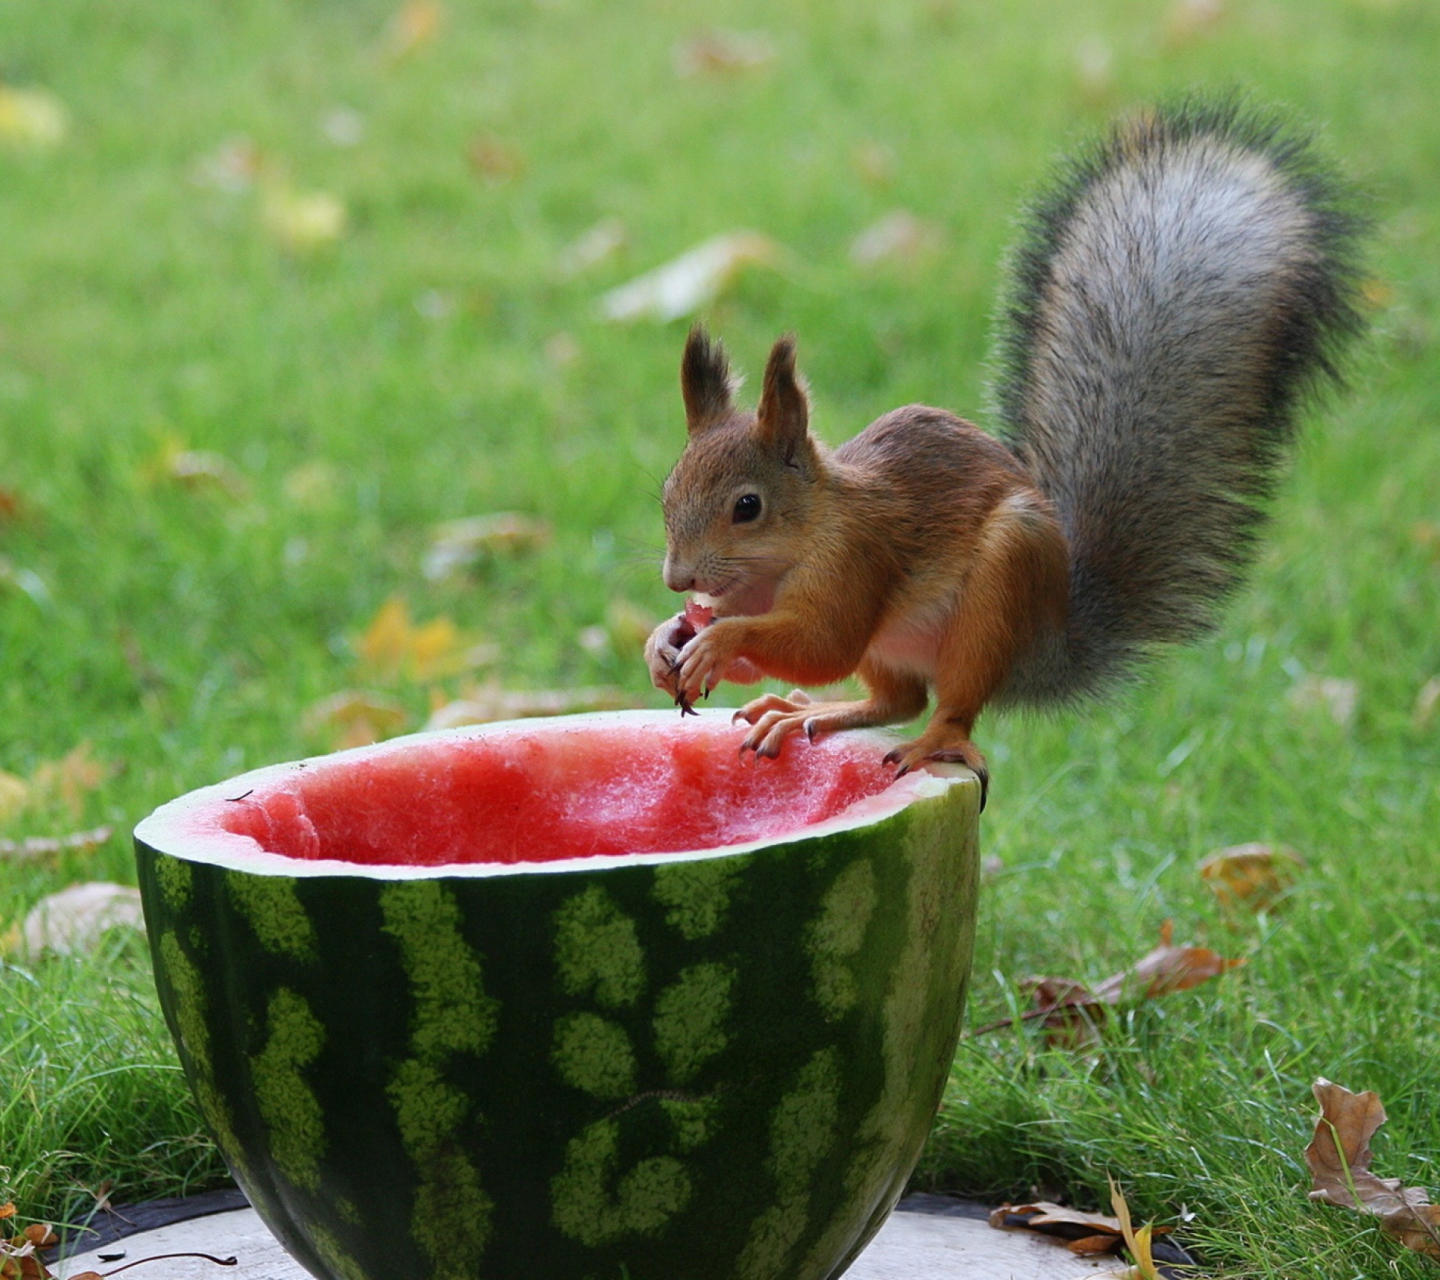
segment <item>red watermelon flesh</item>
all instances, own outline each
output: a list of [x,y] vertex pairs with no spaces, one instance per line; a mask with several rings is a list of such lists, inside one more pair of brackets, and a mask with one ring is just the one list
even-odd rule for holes
[[683,852],[778,838],[837,817],[903,807],[914,789],[880,761],[890,743],[861,734],[791,742],[778,760],[760,760],[738,749],[744,732],[719,715],[685,723],[621,716],[518,723],[479,735],[420,736],[258,773],[237,781],[242,794],[204,793],[185,818],[189,833],[234,855],[256,848],[295,859],[421,867],[473,864],[529,864],[597,856]]

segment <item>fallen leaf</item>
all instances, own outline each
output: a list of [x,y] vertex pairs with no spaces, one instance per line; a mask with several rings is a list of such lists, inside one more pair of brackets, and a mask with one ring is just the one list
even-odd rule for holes
[[296,254],[312,253],[330,247],[346,233],[348,219],[346,207],[338,197],[324,192],[301,192],[281,183],[267,185],[262,204],[262,221],[273,238],[285,249]]
[[443,10],[438,0],[408,0],[393,16],[387,28],[383,44],[384,54],[393,61],[398,61],[434,40],[442,24]]
[[364,138],[364,119],[360,112],[348,107],[336,107],[325,112],[320,121],[320,128],[324,137],[335,146],[350,147],[358,145]]
[[235,194],[249,191],[259,179],[265,167],[265,158],[254,142],[247,137],[237,136],[224,141],[214,150],[198,158],[191,169],[191,180],[197,185]]
[[0,486],[0,524],[9,524],[18,523],[27,518],[29,505],[19,493],[12,489]]
[[563,276],[573,277],[610,261],[624,249],[629,238],[625,224],[619,218],[605,218],[591,227],[561,251],[556,260],[557,271]]
[[1257,843],[1247,843],[1218,850],[1204,858],[1198,866],[1201,877],[1215,894],[1221,906],[1230,911],[1242,908],[1255,912],[1270,911],[1291,888],[1304,862],[1298,853],[1288,847]]
[[1435,715],[1436,710],[1440,705],[1440,676],[1430,678],[1422,687],[1416,697],[1413,713],[1413,724],[1418,731],[1428,727]]
[[8,1219],[16,1215],[16,1205],[12,1202],[7,1202],[0,1206],[0,1220]]
[[1440,524],[1428,521],[1420,521],[1411,527],[1411,537],[1415,544],[1430,553],[1433,558],[1440,559]]
[[1224,15],[1224,0],[1174,0],[1167,22],[1167,40],[1172,45],[1184,44],[1198,37],[1217,24]]
[[68,111],[59,97],[47,90],[40,88],[23,89],[0,84],[0,142],[14,147],[41,150],[51,149],[63,141],[68,130]]
[[769,65],[776,58],[774,46],[765,34],[757,32],[736,32],[710,31],[696,34],[677,44],[674,51],[674,64],[677,75],[684,77],[724,77],[754,71]]
[[489,182],[498,184],[510,181],[523,173],[526,163],[523,155],[512,146],[491,135],[481,134],[472,139],[467,150],[467,156],[471,167],[478,176]]
[[851,164],[861,179],[872,186],[881,187],[888,186],[894,179],[896,166],[894,153],[889,147],[877,142],[865,142],[856,146],[851,153]]
[[1246,963],[1244,959],[1226,959],[1209,948],[1173,946],[1173,921],[1166,920],[1161,928],[1161,943],[1134,964],[1092,987],[1075,979],[1031,976],[1021,983],[1031,994],[1033,1007],[1016,1018],[1003,1019],[970,1031],[971,1036],[985,1034],[1017,1023],[1040,1020],[1050,1042],[1058,1046],[1077,1048],[1093,1043],[1107,1007],[1140,1002],[1190,988]]
[[404,706],[382,695],[355,690],[344,690],[324,698],[307,709],[302,719],[302,728],[307,737],[325,741],[333,750],[368,745],[394,735],[405,727],[409,717]]
[[886,215],[859,234],[851,244],[850,259],[859,266],[872,267],[884,264],[911,262],[930,255],[939,247],[942,238],[938,229],[905,210],[896,210]]
[[488,557],[519,554],[540,549],[550,542],[552,527],[546,522],[519,512],[503,511],[444,522],[434,528],[431,543],[423,558],[421,568],[426,580],[438,581],[476,565]]
[[107,930],[118,927],[144,929],[139,890],[107,882],[87,882],[70,886],[41,900],[27,915],[21,929],[24,952],[30,959],[38,959],[46,950],[59,955],[91,950]]
[[286,475],[282,483],[283,492],[288,499],[301,507],[316,508],[327,506],[337,499],[340,481],[339,472],[333,464],[323,459],[315,459],[297,466]]
[[1412,1250],[1440,1260],[1440,1207],[1431,1203],[1425,1188],[1403,1186],[1399,1179],[1382,1179],[1371,1172],[1370,1140],[1387,1119],[1381,1099],[1372,1091],[1356,1093],[1320,1077],[1311,1087],[1321,1109],[1312,1140],[1304,1154],[1313,1179],[1309,1199],[1375,1215],[1384,1231]]
[[1112,47],[1103,39],[1095,34],[1081,40],[1076,47],[1074,58],[1078,83],[1083,95],[1091,102],[1102,102],[1110,96],[1114,86],[1113,68],[1114,58]]
[[991,1211],[988,1222],[992,1228],[1004,1230],[1025,1230],[1053,1237],[1063,1242],[1075,1253],[1117,1252],[1124,1240],[1118,1218],[1080,1211],[1047,1201],[1019,1205],[1005,1204]]
[[82,814],[86,797],[101,786],[113,774],[113,766],[93,758],[91,743],[82,742],[60,759],[43,763],[36,768],[31,779],[32,802],[59,802],[77,818]]
[[0,858],[21,861],[54,855],[67,851],[88,851],[109,840],[113,829],[109,826],[102,826],[90,830],[58,836],[33,836],[17,840],[0,839]]
[[1137,1280],[1163,1280],[1158,1271],[1151,1250],[1152,1225],[1147,1224],[1137,1231],[1133,1229],[1127,1201],[1117,1184],[1107,1175],[1112,1203],[1127,1247],[1136,1265],[1130,1270]]
[[25,780],[11,773],[0,770],[0,827],[2,827],[21,812],[28,804],[30,797],[30,786]]
[[466,697],[449,703],[434,712],[425,725],[426,730],[431,730],[517,719],[637,707],[645,704],[625,689],[607,686],[552,690],[520,691],[505,690],[496,683],[472,689]]
[[783,252],[769,237],[753,231],[736,231],[706,241],[669,262],[603,295],[599,303],[602,314],[612,321],[632,321],[645,318],[666,322],[691,314],[710,304],[751,265],[776,266]]
[[500,657],[497,645],[464,635],[450,617],[444,615],[419,624],[412,621],[407,603],[398,595],[385,602],[357,643],[357,651],[363,665],[382,675],[420,679],[438,678],[463,673],[492,663]]
[[144,475],[153,483],[168,483],[195,493],[217,494],[236,501],[244,498],[249,492],[248,482],[234,463],[219,452],[189,449],[177,438],[167,437],[143,469]]
[[1359,693],[1358,682],[1353,679],[1312,675],[1301,676],[1289,692],[1288,699],[1291,706],[1302,711],[1325,710],[1339,728],[1348,729],[1353,724],[1358,708]]

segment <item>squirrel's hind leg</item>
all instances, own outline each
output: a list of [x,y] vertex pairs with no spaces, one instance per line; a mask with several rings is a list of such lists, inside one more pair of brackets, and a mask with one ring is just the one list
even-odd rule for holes
[[1063,626],[1066,606],[1069,549],[1049,510],[1019,494],[999,504],[986,522],[960,588],[957,606],[940,641],[935,672],[936,710],[921,735],[886,756],[903,774],[927,761],[963,763],[980,777],[982,809],[988,794],[988,770],[983,756],[971,739],[972,728],[981,711],[1005,681],[1015,656],[1025,651],[1043,628]]
[[787,699],[770,693],[750,702],[735,717],[754,726],[740,747],[762,756],[777,757],[785,738],[802,731],[810,740],[838,730],[871,727],[911,720],[923,711],[928,701],[925,681],[920,676],[877,667],[864,661],[857,671],[871,691],[870,699],[839,702],[815,702],[801,690],[794,690]]

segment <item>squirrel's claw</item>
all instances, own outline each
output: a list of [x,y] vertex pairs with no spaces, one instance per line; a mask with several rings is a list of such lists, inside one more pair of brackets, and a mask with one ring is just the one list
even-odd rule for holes
[[977,777],[981,786],[980,811],[984,811],[988,800],[989,772],[983,756],[968,738],[943,746],[930,746],[926,741],[929,730],[918,738],[895,748],[883,756],[883,763],[897,766],[897,778],[903,776],[925,762],[965,764]]

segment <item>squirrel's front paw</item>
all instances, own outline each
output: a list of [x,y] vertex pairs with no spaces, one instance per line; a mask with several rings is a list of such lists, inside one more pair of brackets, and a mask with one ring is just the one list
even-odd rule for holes
[[657,626],[646,641],[644,656],[654,686],[674,696],[677,692],[677,669],[681,645],[692,636],[693,632],[685,628],[685,620],[683,612],[668,619]]
[[700,632],[684,644],[680,650],[674,672],[676,697],[683,707],[708,695],[722,680],[735,657],[727,638],[727,628],[717,623]]

